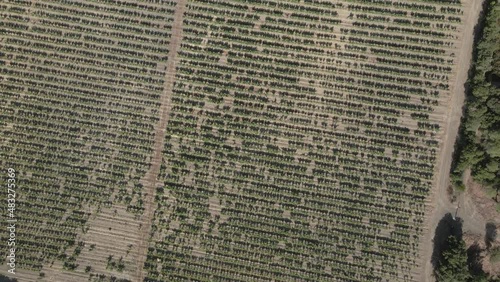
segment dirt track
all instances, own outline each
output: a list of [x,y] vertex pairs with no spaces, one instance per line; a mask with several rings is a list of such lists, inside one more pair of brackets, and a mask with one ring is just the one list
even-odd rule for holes
[[187,0],[181,0],[177,2],[174,17],[171,40],[169,44],[169,58],[166,67],[166,77],[164,87],[164,92],[161,98],[160,119],[155,129],[155,137],[154,150],[150,169],[146,174],[142,180],[144,186],[145,194],[144,204],[145,210],[142,218],[143,226],[141,233],[142,240],[138,248],[138,255],[136,281],[143,281],[145,277],[143,267],[147,254],[149,243],[149,239],[153,220],[154,210],[154,197],[156,190],[157,179],[162,161],[162,154],[166,128],[171,108],[171,97],[174,84],[178,50],[181,43],[182,33],[182,26],[183,16]]
[[467,0],[464,7],[465,15],[464,29],[462,32],[455,71],[456,75],[449,102],[448,103],[448,113],[443,134],[443,142],[438,160],[434,189],[429,198],[429,207],[425,224],[424,233],[421,243],[421,256],[423,271],[420,271],[421,275],[419,281],[433,281],[431,258],[433,247],[432,240],[434,236],[434,232],[440,219],[447,213],[454,215],[457,210],[457,203],[459,206],[457,216],[462,218],[464,222],[463,228],[465,232],[469,232],[483,235],[485,231],[485,221],[482,217],[476,210],[474,205],[469,198],[462,194],[458,199],[456,203],[451,203],[447,192],[447,188],[449,184],[449,174],[455,142],[459,129],[465,95],[465,89],[464,85],[467,79],[468,73],[472,58],[474,35],[474,28],[478,22],[479,16],[482,9],[483,0]]

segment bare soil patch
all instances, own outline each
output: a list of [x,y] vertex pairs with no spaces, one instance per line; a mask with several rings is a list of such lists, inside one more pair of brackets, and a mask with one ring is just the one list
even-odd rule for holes
[[500,224],[500,214],[496,211],[496,207],[497,203],[490,197],[487,194],[484,189],[480,184],[475,182],[470,175],[470,170],[467,170],[464,174],[464,182],[466,186],[465,197],[469,198],[477,209],[477,211],[486,221],[494,223],[498,225]]
[[154,151],[150,169],[142,180],[145,191],[144,207],[145,207],[144,213],[142,218],[143,226],[141,233],[142,240],[138,248],[138,256],[136,277],[136,281],[143,281],[145,276],[143,267],[147,254],[149,242],[149,235],[151,231],[151,225],[153,221],[154,209],[154,198],[157,180],[162,160],[162,153],[164,142],[166,127],[170,113],[171,107],[171,97],[174,84],[177,59],[177,53],[181,43],[182,35],[182,26],[183,16],[187,0],[181,0],[177,2],[174,17],[171,40],[169,44],[169,59],[166,66],[166,78],[164,88],[164,92],[161,98],[160,119],[155,129],[155,136]]
[[464,231],[468,231],[474,233],[484,233],[485,221],[474,211],[474,206],[465,200],[464,196],[457,200],[457,203],[451,203],[447,190],[449,183],[449,174],[455,142],[459,128],[465,96],[465,86],[472,57],[474,37],[474,29],[478,21],[484,0],[470,0],[464,2],[464,29],[461,36],[455,71],[456,75],[451,94],[448,103],[448,116],[444,126],[441,148],[436,169],[435,187],[429,198],[427,216],[424,228],[424,234],[421,239],[421,256],[423,271],[421,271],[420,281],[433,281],[431,260],[433,247],[432,240],[434,237],[434,232],[439,221],[446,213],[457,214],[464,220]]

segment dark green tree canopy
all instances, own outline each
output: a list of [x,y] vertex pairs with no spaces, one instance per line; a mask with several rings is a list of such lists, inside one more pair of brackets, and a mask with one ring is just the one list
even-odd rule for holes
[[449,236],[447,241],[448,247],[443,253],[443,256],[441,260],[435,273],[436,279],[439,282],[464,282],[468,281],[471,277],[468,267],[467,262],[467,254],[465,242],[463,240],[459,240],[454,236]]

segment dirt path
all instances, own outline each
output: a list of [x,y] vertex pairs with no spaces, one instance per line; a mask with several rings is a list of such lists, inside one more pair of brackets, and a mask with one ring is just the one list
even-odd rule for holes
[[467,79],[468,73],[472,58],[474,35],[474,28],[477,24],[484,0],[467,0],[464,7],[465,18],[457,61],[456,77],[452,90],[450,99],[448,103],[448,114],[445,124],[443,140],[436,170],[435,187],[429,198],[427,216],[425,224],[424,234],[421,240],[421,258],[423,270],[418,273],[422,273],[419,281],[433,281],[431,258],[433,250],[433,244],[434,232],[440,219],[447,213],[454,215],[457,210],[457,204],[461,205],[456,215],[464,220],[463,230],[475,233],[484,233],[485,221],[476,211],[474,205],[466,197],[462,195],[458,198],[457,203],[450,203],[447,191],[449,183],[449,172],[451,167],[452,155],[456,138],[458,133],[465,95],[465,90],[464,85]]
[[138,248],[138,253],[136,281],[143,281],[145,277],[143,268],[149,245],[149,240],[154,212],[154,198],[157,181],[157,177],[159,173],[162,160],[162,153],[164,142],[166,127],[170,113],[171,107],[171,98],[174,84],[178,50],[180,46],[182,37],[182,28],[183,16],[186,6],[186,0],[179,0],[176,5],[172,30],[172,36],[169,45],[169,55],[166,67],[166,77],[164,85],[164,92],[161,98],[160,119],[155,129],[155,139],[153,156],[151,162],[151,166],[149,170],[141,181],[143,185],[145,193],[144,204],[144,213],[142,219],[143,224],[141,234],[142,239]]

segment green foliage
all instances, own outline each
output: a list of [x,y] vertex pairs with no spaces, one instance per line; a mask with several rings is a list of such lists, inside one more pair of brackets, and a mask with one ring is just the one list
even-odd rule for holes
[[498,247],[496,248],[491,251],[490,260],[491,263],[495,263],[500,262],[500,247]]
[[461,182],[459,183],[454,187],[460,192],[464,192],[466,188],[464,184]]
[[[437,282],[491,282],[498,281],[480,269],[479,271],[475,270],[473,264],[469,264],[467,248],[464,240],[458,239],[454,236],[449,236],[446,243],[447,246],[445,250],[442,254],[442,258],[439,262],[434,274]],[[495,248],[491,252],[490,262],[493,263],[500,261],[500,248]]]
[[483,272],[473,277],[470,281],[475,282],[492,282],[496,280],[492,280],[486,273]]
[[63,267],[63,269],[67,270],[71,270],[71,271],[75,270],[78,266],[79,265],[73,262],[64,262]]
[[443,256],[435,273],[436,279],[439,282],[455,282],[468,281],[471,277],[467,264],[467,254],[465,242],[463,240],[459,240],[454,236],[449,236],[447,242],[449,247],[443,252]]
[[452,180],[456,187],[462,185],[460,179],[464,170],[470,167],[474,180],[498,190],[500,186],[500,137],[500,87],[493,77],[497,77],[500,72],[500,30],[500,4],[496,1],[491,1],[487,14],[482,38],[477,45],[477,54],[474,66],[474,74],[470,81],[472,96],[468,98],[462,142],[457,164],[452,174]]

